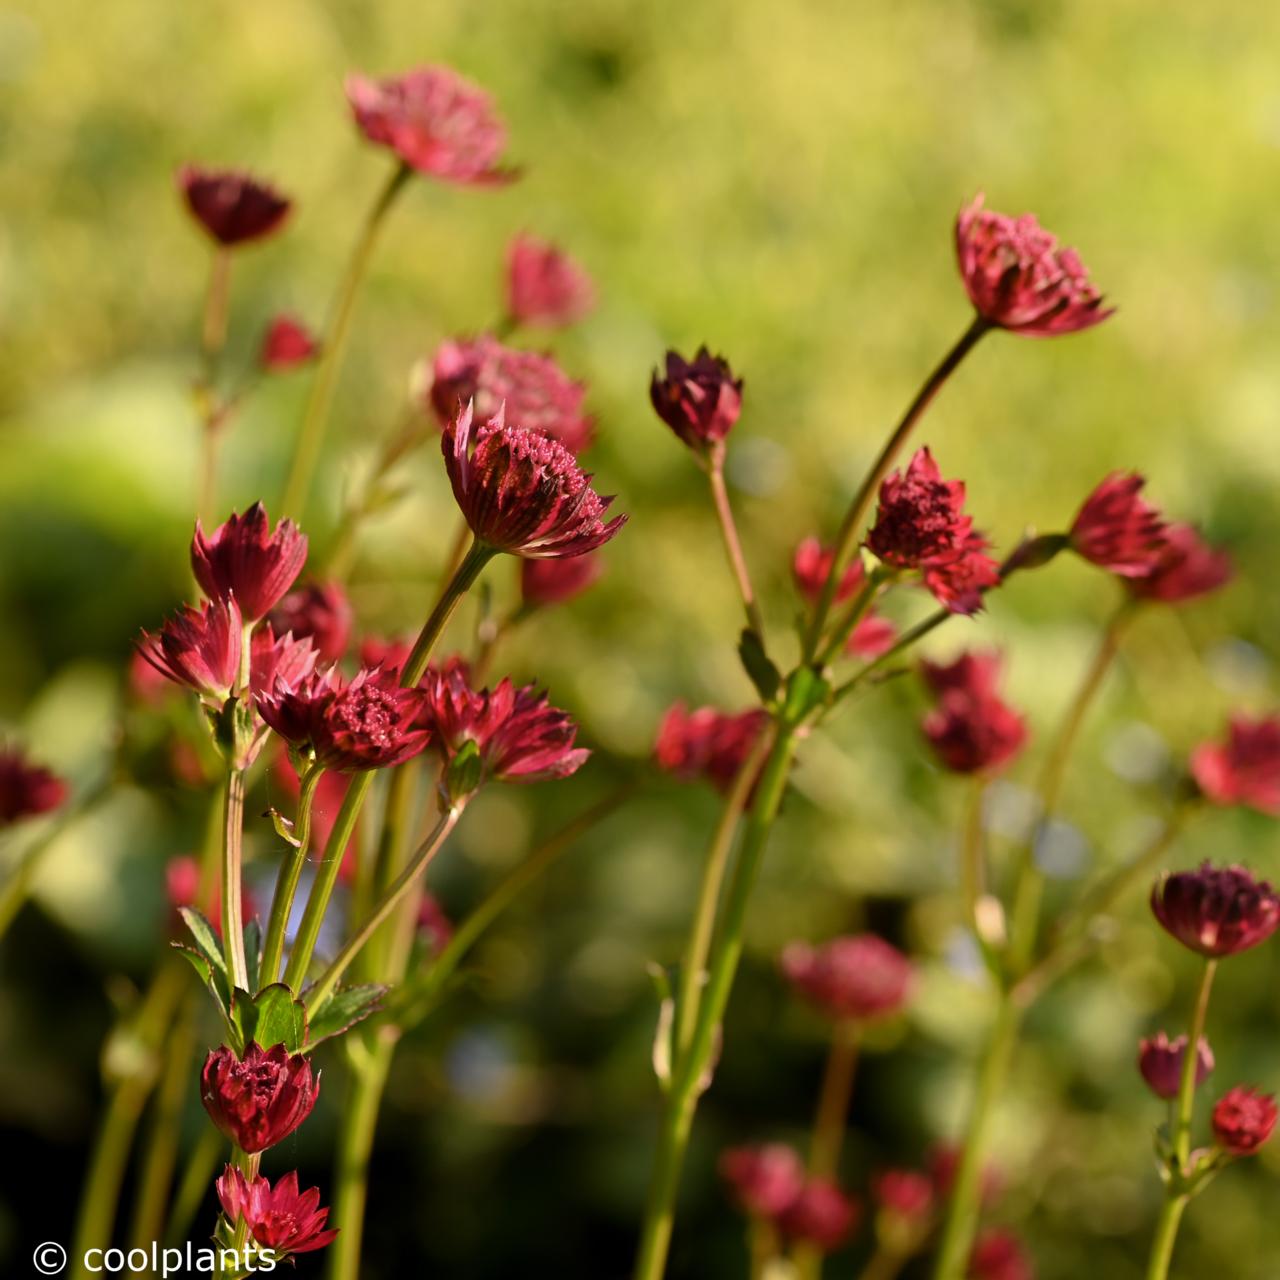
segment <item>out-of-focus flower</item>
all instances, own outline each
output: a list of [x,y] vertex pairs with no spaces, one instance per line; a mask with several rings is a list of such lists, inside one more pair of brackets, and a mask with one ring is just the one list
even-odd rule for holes
[[198,584],[211,599],[219,600],[233,595],[245,622],[254,622],[265,616],[290,588],[306,562],[307,539],[290,519],[281,520],[273,533],[264,505],[259,501],[242,515],[235,513],[207,537],[197,519],[191,550],[191,565]]
[[315,647],[321,661],[332,663],[342,658],[346,652],[352,624],[352,608],[340,583],[311,581],[289,591],[270,612],[269,621],[277,634],[292,633],[297,639],[308,638]]
[[[1157,1097],[1168,1100],[1176,1097],[1179,1091],[1188,1040],[1185,1034],[1170,1041],[1164,1031],[1160,1031],[1154,1037],[1142,1039],[1139,1044],[1138,1068],[1147,1085]],[[1214,1056],[1207,1040],[1202,1035],[1198,1043],[1196,1067],[1196,1086],[1200,1085],[1214,1069]]]
[[1242,715],[1232,716],[1226,742],[1203,743],[1192,753],[1190,764],[1191,773],[1202,794],[1214,803],[1222,805],[1246,805],[1269,815],[1280,815],[1280,717],[1270,716],[1252,720]]
[[358,651],[359,660],[362,666],[371,668],[376,667],[380,668],[387,674],[398,678],[413,649],[413,640],[404,638],[387,638],[367,635],[360,643]]
[[[834,550],[823,546],[816,538],[809,537],[798,544],[793,560],[793,577],[802,596],[813,605],[819,599],[833,560]],[[846,652],[868,660],[881,656],[897,641],[897,629],[892,623],[869,609],[856,625],[846,646]],[[836,605],[851,600],[866,583],[866,572],[860,560],[855,558],[842,573],[834,598]]]
[[188,164],[177,172],[177,183],[193,216],[215,241],[229,247],[266,237],[280,228],[290,211],[292,202],[268,185],[238,171],[206,170]]
[[[175,913],[182,907],[195,907],[203,911],[206,907],[199,902],[201,872],[198,860],[190,855],[179,855],[169,859],[165,869],[165,886],[169,903]],[[216,882],[213,886],[213,900],[206,917],[215,930],[220,931],[221,923],[221,887]],[[256,905],[246,889],[243,900],[243,915],[247,920],[256,914]]]
[[799,1195],[783,1214],[780,1221],[781,1229],[790,1237],[812,1245],[824,1253],[833,1251],[846,1241],[857,1226],[861,1216],[861,1205],[855,1197],[842,1191],[835,1182],[825,1179],[810,1179],[804,1186]]
[[281,373],[294,369],[309,362],[317,356],[320,348],[318,340],[305,324],[292,315],[282,314],[273,318],[264,334],[259,353],[259,365],[267,373]]
[[665,356],[665,376],[655,370],[651,378],[650,397],[656,413],[675,433],[682,442],[699,453],[704,453],[721,444],[740,416],[743,380],[735,377],[727,361],[712,354],[702,345],[691,363],[672,350]]
[[958,215],[955,231],[958,265],[968,296],[979,316],[991,325],[1028,336],[1053,336],[1081,330],[1100,323],[1114,312],[1102,307],[1103,299],[1074,250],[1059,246],[1057,239],[1042,228],[1030,213],[1014,218],[985,209],[981,193]]
[[1035,1270],[1030,1258],[1021,1242],[1009,1231],[999,1228],[991,1228],[978,1235],[970,1257],[968,1275],[973,1280],[1034,1280]]
[[660,768],[687,782],[703,776],[724,792],[731,786],[767,724],[767,713],[757,708],[734,714],[724,713],[712,707],[703,707],[690,712],[682,702],[672,706],[666,714],[659,729],[655,746],[655,759]]
[[777,1221],[799,1198],[805,1184],[805,1168],[800,1156],[792,1147],[778,1142],[764,1145],[736,1147],[724,1151],[719,1158],[718,1168],[736,1203],[747,1215]]
[[1164,531],[1162,548],[1152,568],[1146,575],[1129,579],[1129,590],[1137,599],[1174,604],[1183,603],[1214,591],[1228,582],[1234,574],[1229,555],[1207,545],[1193,526],[1186,524],[1170,524]]
[[970,538],[963,553],[954,560],[926,566],[922,574],[923,583],[940,603],[953,614],[971,616],[981,610],[985,594],[1001,583],[1001,569],[997,561],[986,553],[990,543],[982,535],[974,534]]
[[998,652],[965,654],[950,664],[921,663],[924,681],[940,696],[937,705],[926,714],[921,729],[944,766],[958,773],[989,773],[1008,763],[1024,745],[1028,734],[1024,719],[995,692],[1001,661]]
[[473,431],[473,410],[469,404],[455,421],[446,427],[441,441],[445,465],[456,500],[473,534],[481,543],[495,550],[530,558],[558,558],[585,554],[611,540],[628,518],[621,514],[606,523],[602,518],[614,498],[598,496],[572,453],[563,445],[535,431],[506,425],[502,411],[489,423]]
[[527,607],[540,607],[567,602],[589,589],[598,579],[603,569],[603,561],[598,554],[590,554],[564,559],[522,559],[520,581],[522,602]]
[[277,1144],[301,1125],[313,1108],[319,1093],[319,1078],[313,1076],[309,1060],[300,1054],[291,1055],[282,1043],[266,1051],[251,1041],[241,1059],[225,1045],[210,1052],[202,1070],[201,1101],[216,1127],[245,1152],[252,1155]]
[[979,700],[995,695],[1003,662],[1002,655],[997,651],[966,650],[949,663],[940,663],[924,659],[920,663],[921,676],[932,691],[939,696],[952,692],[960,692],[973,699]]
[[17,749],[0,745],[0,829],[27,817],[36,816],[56,809],[65,802],[68,792],[67,784],[48,769],[30,762]]
[[591,311],[595,304],[595,291],[591,278],[577,262],[556,245],[520,232],[511,240],[506,257],[506,304],[509,317],[518,324],[560,327],[571,325]]
[[154,668],[173,682],[187,687],[216,702],[224,702],[238,679],[243,641],[243,623],[237,601],[230,597],[205,602],[199,610],[187,606],[165,621],[158,633],[142,632],[138,650]]
[[358,74],[347,77],[346,94],[358,126],[370,142],[391,148],[406,166],[438,179],[464,185],[493,185],[509,181],[516,175],[499,164],[507,139],[506,128],[487,93],[446,66],[425,66],[396,77],[374,80]]
[[781,965],[784,975],[804,996],[834,1017],[865,1021],[895,1014],[904,1006],[909,997],[914,977],[913,965],[905,955],[886,941],[873,934],[842,936],[816,948],[802,941],[789,944],[782,953]]
[[587,384],[571,379],[550,356],[507,347],[489,335],[467,341],[447,340],[438,348],[433,361],[429,402],[442,426],[450,423],[471,403],[477,420],[491,422],[505,406],[505,419],[526,430],[535,431],[558,441],[576,455],[591,443],[594,421],[584,408]]
[[293,1170],[281,1177],[273,1188],[265,1177],[258,1176],[248,1182],[240,1170],[228,1164],[215,1185],[222,1208],[233,1225],[243,1218],[253,1239],[261,1248],[273,1250],[278,1257],[317,1250],[329,1244],[339,1233],[336,1229],[325,1229],[329,1208],[320,1208],[318,1187],[299,1193],[297,1172]]
[[1178,873],[1164,873],[1153,887],[1150,904],[1159,923],[1179,942],[1206,957],[1220,958],[1246,950],[1266,941],[1280,924],[1280,901],[1267,881],[1258,881],[1242,866],[1215,868],[1206,860],[1197,870]]
[[1217,1143],[1233,1156],[1253,1155],[1271,1136],[1277,1122],[1277,1107],[1273,1097],[1243,1086],[1237,1086],[1228,1091],[1215,1105],[1212,1115],[1212,1125]]
[[872,1195],[881,1213],[892,1219],[898,1231],[917,1232],[931,1219],[935,1201],[935,1183],[923,1172],[907,1169],[889,1169],[881,1172],[872,1179],[871,1188]]
[[250,690],[255,694],[273,691],[278,683],[293,687],[313,672],[319,655],[309,637],[300,638],[287,631],[278,637],[270,623],[265,623],[254,632],[251,642],[250,673]]
[[1142,577],[1153,570],[1163,549],[1165,524],[1159,512],[1143,499],[1140,492],[1145,482],[1140,474],[1115,472],[1106,477],[1086,499],[1074,521],[1069,534],[1071,547],[1086,560],[1123,577]]
[[417,919],[417,931],[432,956],[438,956],[448,944],[453,934],[453,925],[437,899],[431,893],[425,893],[420,904]]

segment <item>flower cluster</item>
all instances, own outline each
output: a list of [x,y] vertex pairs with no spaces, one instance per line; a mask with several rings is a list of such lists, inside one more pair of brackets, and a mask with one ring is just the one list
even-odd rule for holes
[[893,1015],[901,1011],[909,998],[914,979],[914,970],[908,958],[891,944],[875,935],[863,934],[836,938],[818,948],[802,942],[791,943],[782,954],[781,967],[785,976],[804,997],[834,1018],[863,1022]]
[[968,774],[988,774],[1006,765],[1022,749],[1028,736],[1024,719],[995,692],[1002,660],[998,653],[965,653],[947,665],[923,660],[920,674],[938,700],[922,721],[922,731],[942,763],[953,772]]
[[1280,816],[1280,717],[1274,715],[1254,720],[1239,714],[1230,720],[1226,741],[1202,744],[1192,753],[1189,768],[1201,794],[1213,803],[1221,805],[1246,805],[1265,814]]
[[313,1109],[319,1093],[319,1077],[313,1075],[308,1059],[300,1055],[290,1055],[282,1043],[266,1051],[251,1041],[240,1058],[226,1045],[209,1053],[202,1072],[201,1101],[216,1127],[247,1154],[255,1154],[277,1144],[300,1126]]

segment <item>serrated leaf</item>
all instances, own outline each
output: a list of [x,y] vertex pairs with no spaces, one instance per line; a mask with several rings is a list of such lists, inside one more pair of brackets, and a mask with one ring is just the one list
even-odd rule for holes
[[342,1034],[353,1026],[381,1009],[388,988],[380,984],[367,984],[336,990],[317,1011],[309,1011],[309,1033],[306,1048],[308,1052],[323,1040]]
[[231,1004],[231,1019],[241,1038],[241,1049],[254,1041],[265,1050],[282,1043],[290,1053],[300,1052],[307,1040],[307,1019],[305,1007],[295,998],[291,989],[283,983],[273,983],[254,996],[238,988],[233,993]]
[[181,907],[180,914],[189,931],[198,950],[210,964],[212,968],[226,980],[227,970],[220,936],[205,916],[196,909],[189,907]]
[[744,669],[763,701],[769,703],[775,699],[782,680],[781,673],[766,653],[761,638],[754,630],[747,628],[742,631],[738,647],[738,653]]
[[180,942],[175,942],[171,944],[193,967],[212,996],[227,1027],[234,1048],[239,1051],[242,1046],[238,1043],[240,1031],[232,1019],[229,1006],[229,995],[223,975],[212,968],[207,958],[199,950]]

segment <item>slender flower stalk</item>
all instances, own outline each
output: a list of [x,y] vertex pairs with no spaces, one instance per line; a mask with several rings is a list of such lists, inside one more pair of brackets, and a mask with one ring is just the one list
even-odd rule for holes
[[243,833],[245,790],[245,771],[233,765],[227,769],[224,797],[224,836],[222,866],[222,921],[223,943],[229,977],[234,988],[248,990],[247,966],[244,946],[242,893]]
[[317,763],[305,771],[300,781],[297,815],[290,849],[281,862],[264,941],[259,976],[259,988],[265,987],[277,981],[283,956],[285,937],[301,872],[309,852],[312,805],[316,788],[324,771],[323,766]]
[[763,618],[754,589],[734,518],[724,476],[725,444],[721,440],[711,451],[706,464],[711,493],[728,560],[742,599],[749,627],[762,641],[765,636]]
[[229,246],[218,244],[213,251],[201,327],[202,375],[195,390],[201,421],[201,467],[196,510],[206,519],[211,518],[214,508],[219,435],[227,410],[218,393],[216,382],[219,362],[225,345],[228,323],[232,254]]
[[407,688],[417,684],[425,674],[432,650],[460,601],[496,552],[477,539],[473,539],[468,550],[454,571],[451,579],[425,624],[403,668],[401,683]]
[[864,583],[843,617],[834,629],[828,643],[818,657],[818,664],[825,667],[836,660],[845,650],[850,638],[858,624],[866,615],[874,603],[883,585],[883,579],[875,572],[867,574]]
[[813,1127],[808,1165],[810,1178],[832,1179],[836,1177],[852,1095],[860,1042],[860,1025],[855,1019],[845,1018],[835,1024]]

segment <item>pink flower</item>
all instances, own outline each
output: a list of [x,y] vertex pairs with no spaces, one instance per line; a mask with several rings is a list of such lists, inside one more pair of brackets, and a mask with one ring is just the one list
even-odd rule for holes
[[960,692],[973,699],[978,700],[995,695],[1003,660],[999,651],[964,651],[950,663],[938,663],[925,659],[920,664],[921,675],[931,690],[939,696],[952,692]]
[[1265,942],[1280,924],[1280,901],[1267,881],[1258,881],[1242,866],[1215,868],[1207,860],[1195,871],[1162,874],[1152,889],[1151,907],[1158,921],[1179,943],[1207,957],[1220,958],[1238,953]]
[[605,523],[602,517],[614,498],[599,496],[590,486],[590,476],[582,471],[572,453],[563,445],[536,432],[505,424],[501,410],[493,421],[473,432],[473,409],[469,404],[456,421],[445,428],[442,441],[445,465],[456,500],[477,540],[495,550],[531,558],[554,558],[581,555],[608,542],[627,520],[624,514]]
[[1212,1125],[1217,1143],[1232,1156],[1245,1156],[1254,1154],[1271,1136],[1277,1122],[1277,1107],[1273,1097],[1242,1086],[1236,1086],[1219,1100],[1212,1113]]
[[273,533],[265,507],[258,501],[242,516],[234,513],[207,538],[197,519],[190,560],[197,582],[211,599],[222,599],[233,594],[246,622],[254,622],[266,615],[286,593],[302,569],[307,553],[307,539],[290,519],[281,520]]
[[273,319],[264,334],[259,354],[259,365],[266,373],[280,373],[294,369],[311,361],[318,355],[320,347],[318,341],[309,329],[292,315],[280,314]]
[[319,1207],[319,1191],[316,1187],[299,1194],[297,1173],[293,1170],[280,1178],[273,1188],[265,1177],[258,1176],[248,1182],[239,1169],[228,1165],[215,1185],[222,1208],[233,1225],[240,1219],[244,1220],[253,1239],[261,1248],[274,1250],[277,1256],[314,1251],[328,1245],[339,1233],[336,1229],[325,1230],[329,1209]]
[[250,1155],[275,1145],[294,1131],[310,1115],[319,1093],[319,1077],[313,1078],[309,1061],[301,1055],[290,1055],[282,1043],[266,1051],[251,1041],[241,1059],[226,1045],[209,1052],[201,1074],[201,1101],[217,1129]]
[[1163,547],[1165,524],[1158,511],[1143,500],[1139,494],[1145,482],[1140,474],[1115,472],[1104,479],[1085,501],[1074,521],[1069,535],[1072,548],[1085,559],[1123,577],[1142,577],[1153,571]]
[[932,1214],[935,1200],[935,1189],[933,1181],[921,1172],[905,1169],[890,1169],[882,1172],[873,1178],[871,1186],[873,1196],[880,1210],[910,1230],[916,1230],[924,1226]]
[[805,1241],[825,1253],[835,1250],[853,1233],[861,1217],[861,1206],[856,1198],[844,1192],[831,1180],[813,1179],[806,1183],[799,1196],[782,1215],[780,1224],[784,1232],[794,1239]]
[[972,1250],[967,1275],[973,1280],[1034,1280],[1035,1272],[1033,1265],[1023,1246],[1013,1234],[1001,1228],[990,1228],[980,1234]]
[[507,313],[517,324],[556,327],[571,325],[591,311],[595,304],[595,291],[590,277],[573,259],[553,244],[521,232],[513,238],[507,251],[506,272]]
[[567,602],[589,589],[598,579],[603,569],[602,558],[594,552],[585,555],[564,559],[523,559],[520,566],[521,574],[520,582],[522,603],[527,607],[540,607]]
[[1182,603],[1216,590],[1233,578],[1233,568],[1229,555],[1207,546],[1193,527],[1187,524],[1172,524],[1165,528],[1162,547],[1153,566],[1145,576],[1129,579],[1129,590],[1139,599],[1175,604]]
[[981,610],[985,593],[1001,583],[1000,564],[985,552],[990,543],[983,537],[975,534],[970,539],[963,554],[953,561],[926,567],[922,575],[924,584],[941,604],[954,614],[970,617]]
[[866,660],[872,660],[886,654],[898,641],[898,630],[894,623],[870,610],[855,626],[846,645],[846,652]]
[[179,613],[167,620],[157,634],[142,632],[138,651],[159,672],[173,682],[187,687],[216,702],[225,702],[238,679],[243,639],[243,622],[235,597],[206,601],[199,610],[184,605]]
[[309,638],[298,638],[288,632],[277,638],[271,625],[266,622],[255,630],[251,642],[250,673],[250,690],[255,694],[273,691],[278,682],[290,688],[296,685],[313,672],[319,655]]
[[788,945],[782,954],[781,965],[784,974],[800,993],[834,1017],[866,1021],[898,1013],[908,1000],[914,979],[913,967],[905,954],[874,934],[839,937],[817,948],[799,941]]
[[792,1147],[779,1143],[757,1146],[745,1146],[724,1150],[718,1162],[719,1173],[728,1186],[737,1205],[750,1216],[776,1221],[792,1206],[802,1193],[805,1180],[804,1164],[799,1155]]
[[1222,805],[1246,805],[1266,814],[1280,817],[1280,716],[1270,716],[1252,720],[1242,714],[1231,717],[1226,743],[1203,743],[1192,753],[1190,764],[1191,772],[1202,794],[1214,803]]
[[505,418],[514,425],[553,438],[577,455],[591,443],[594,421],[584,410],[586,384],[570,379],[551,357],[507,347],[488,335],[469,341],[445,341],[434,356],[430,403],[442,426],[452,422],[472,401],[476,417],[485,423],[495,419],[505,406]]
[[763,732],[768,719],[767,713],[758,708],[735,714],[723,713],[709,706],[689,712],[683,702],[672,706],[662,721],[655,746],[655,759],[660,768],[687,782],[703,776],[723,792],[728,790]]
[[241,172],[206,170],[188,164],[177,172],[177,183],[191,213],[211,237],[221,244],[229,247],[265,237],[279,229],[290,212],[292,202],[267,185]]
[[[1171,1041],[1163,1030],[1151,1038],[1141,1040],[1139,1044],[1138,1069],[1150,1089],[1157,1097],[1168,1100],[1176,1097],[1180,1089],[1181,1076],[1189,1037],[1182,1035]],[[1195,1083],[1198,1087],[1212,1071],[1215,1065],[1213,1053],[1207,1040],[1203,1036],[1198,1041]]]
[[1014,219],[984,209],[981,193],[957,218],[955,233],[959,269],[968,295],[979,316],[989,324],[1028,336],[1053,336],[1092,327],[1113,314],[1113,309],[1102,309],[1102,295],[1092,283],[1075,250],[1060,247],[1055,237],[1043,230],[1030,213]]
[[702,345],[691,363],[673,351],[667,351],[664,377],[655,370],[651,378],[650,398],[656,413],[675,433],[680,440],[695,451],[705,452],[721,444],[738,419],[741,408],[742,379],[735,379],[728,363],[721,357],[712,356],[706,347]]
[[0,828],[6,827],[24,818],[49,812],[61,806],[67,798],[68,790],[66,783],[46,768],[29,762],[17,749],[0,745]]
[[277,633],[291,632],[298,639],[307,638],[316,647],[320,660],[331,663],[340,660],[346,653],[352,624],[352,609],[345,592],[339,582],[324,583],[311,581],[289,591],[270,612],[269,620]]
[[508,182],[516,175],[498,165],[507,141],[506,127],[497,114],[488,94],[447,67],[425,66],[396,77],[378,80],[355,74],[346,78],[346,94],[357,124],[369,141],[391,148],[406,166],[444,181],[468,185],[493,185]]
[[[820,597],[834,558],[834,549],[823,546],[816,537],[805,538],[797,547],[793,559],[793,577],[800,594],[811,604],[816,604]],[[855,557],[843,572],[836,589],[834,604],[843,603],[853,598],[863,586],[866,574],[861,561]]]

